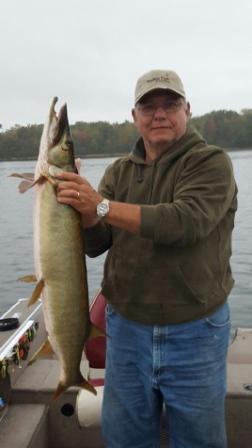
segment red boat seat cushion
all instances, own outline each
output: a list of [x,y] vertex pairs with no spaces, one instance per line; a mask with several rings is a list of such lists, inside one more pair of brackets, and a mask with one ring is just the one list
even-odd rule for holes
[[[85,346],[85,353],[91,367],[96,368],[105,368],[106,341],[106,336],[100,336],[87,342]],[[105,311],[106,301],[104,297],[100,292],[94,299],[90,306],[90,316],[91,322],[105,333]]]

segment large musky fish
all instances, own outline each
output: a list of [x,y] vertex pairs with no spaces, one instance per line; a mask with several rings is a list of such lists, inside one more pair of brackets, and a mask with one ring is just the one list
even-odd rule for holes
[[41,353],[46,353],[51,347],[59,359],[61,368],[59,381],[54,397],[56,398],[70,386],[79,386],[96,393],[94,388],[82,375],[80,369],[80,363],[85,342],[93,337],[99,336],[103,333],[92,325],[89,316],[89,308],[87,278],[80,214],[71,206],[58,203],[56,197],[57,180],[54,176],[61,171],[77,172],[75,164],[73,143],[70,132],[66,105],[63,105],[57,115],[55,111],[56,98],[54,98],[50,107],[48,119],[44,126],[40,144],[39,154],[36,166],[34,179],[28,174],[12,174],[24,179],[20,185],[20,191],[24,192],[29,188],[34,187],[36,191],[34,210],[34,241],[35,275],[27,276],[21,279],[28,282],[36,280],[36,286],[28,304],[34,304],[41,295],[48,338],[41,349]]

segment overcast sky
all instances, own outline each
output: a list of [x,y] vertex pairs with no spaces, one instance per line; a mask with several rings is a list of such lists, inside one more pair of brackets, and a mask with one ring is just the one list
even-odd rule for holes
[[18,124],[44,123],[52,96],[59,96],[59,105],[67,101],[70,124],[79,121],[99,121],[120,122],[131,119],[131,110],[136,79],[146,71],[156,68],[164,68],[176,70],[183,80],[194,117],[220,108],[239,111],[244,108],[252,108],[252,0],[72,0],[0,0],[0,121],[4,130]]

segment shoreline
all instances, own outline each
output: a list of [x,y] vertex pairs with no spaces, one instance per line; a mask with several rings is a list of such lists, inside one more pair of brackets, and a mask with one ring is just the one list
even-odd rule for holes
[[[85,159],[104,158],[115,158],[124,156],[130,153],[126,152],[125,153],[105,154],[92,154],[80,155],[76,155],[75,159],[76,158]],[[0,159],[0,162],[4,162],[27,161],[36,161],[37,159],[37,157],[23,157],[25,158],[19,157],[14,157],[10,158]]]
[[[126,153],[103,154],[94,154],[76,155],[76,158],[85,159],[106,158],[116,158],[124,156],[130,153],[128,152],[124,152]],[[36,161],[37,157],[12,157],[8,158],[0,159],[0,163],[1,162],[30,161]],[[221,148],[228,152],[239,151],[252,151],[252,147],[241,147],[229,148],[223,147]]]

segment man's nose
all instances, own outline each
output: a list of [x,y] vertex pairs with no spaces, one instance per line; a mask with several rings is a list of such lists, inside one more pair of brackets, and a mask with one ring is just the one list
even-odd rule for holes
[[159,106],[156,106],[154,113],[154,117],[166,117],[166,113],[165,108],[161,105],[157,105]]

